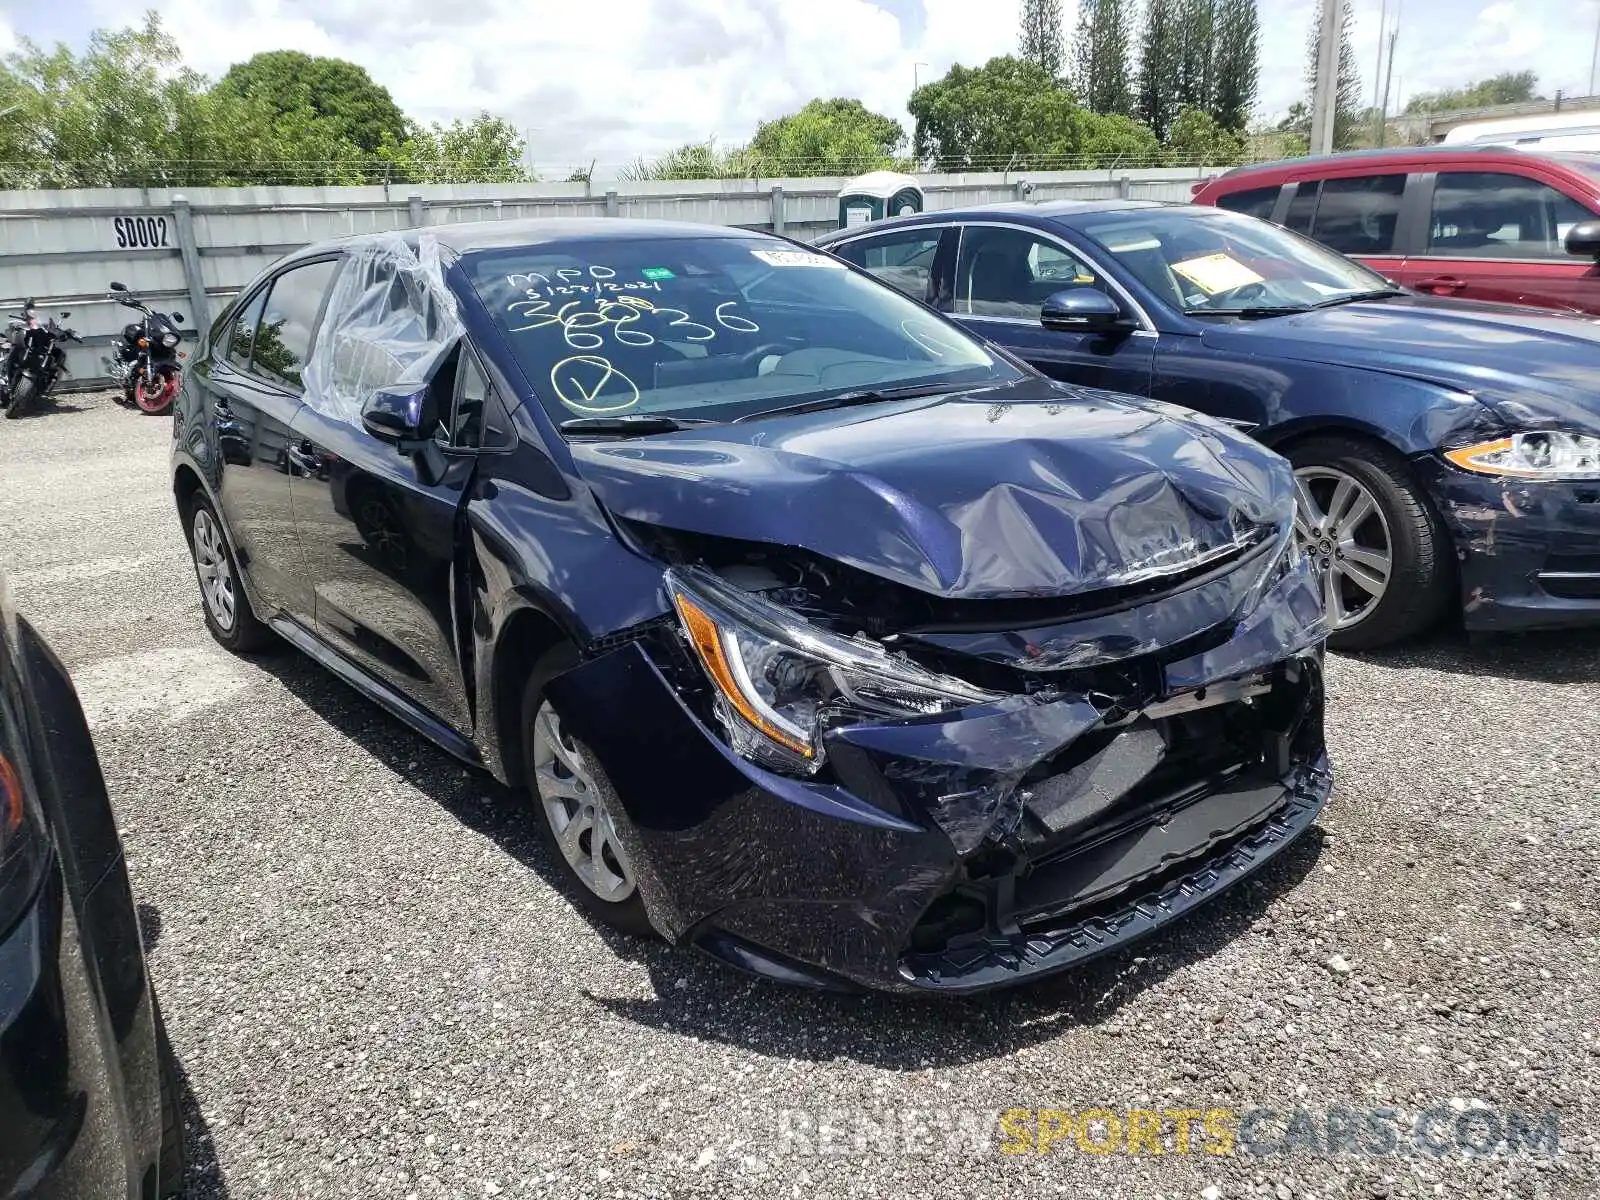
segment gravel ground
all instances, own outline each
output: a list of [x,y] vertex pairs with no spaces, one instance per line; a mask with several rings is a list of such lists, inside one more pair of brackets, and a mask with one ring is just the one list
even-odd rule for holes
[[[964,1004],[821,997],[749,982],[686,951],[624,941],[594,929],[562,899],[523,804],[455,763],[291,651],[239,662],[208,639],[166,482],[167,421],[142,418],[99,397],[66,397],[55,411],[0,427],[0,558],[18,602],[75,673],[118,811],[149,939],[151,966],[185,1075],[194,1197],[789,1196],[1402,1197],[1591,1196],[1600,1191],[1597,929],[1600,634],[1526,636],[1477,647],[1451,635],[1397,653],[1331,660],[1329,730],[1339,785],[1319,828],[1263,876],[1142,947],[1045,986]],[[1273,1137],[1302,1108],[1280,1155],[1208,1153],[1197,1123],[1188,1151],[1088,1153],[1068,1134],[1047,1153],[1003,1154],[995,1113],[1017,1106],[1022,1129],[1060,1128],[1063,1110],[1272,1109],[1257,1137]],[[1327,1137],[1329,1108],[1397,1109],[1403,1151],[1417,1112],[1486,1146],[1512,1112],[1559,1121],[1560,1153],[1354,1153]],[[1094,1123],[1090,1145],[1116,1131]]]

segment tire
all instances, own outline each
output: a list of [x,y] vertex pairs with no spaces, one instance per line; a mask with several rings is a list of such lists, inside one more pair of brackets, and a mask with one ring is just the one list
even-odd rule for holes
[[183,1196],[185,1188],[186,1151],[182,1109],[183,1084],[160,1009],[152,991],[151,998],[159,1073],[159,1084],[162,1130],[157,1172],[156,1195],[164,1200]]
[[155,371],[154,391],[145,390],[150,386],[144,378],[135,381],[130,395],[137,410],[147,416],[165,416],[170,414],[178,393],[176,371]]
[[[1398,454],[1379,444],[1351,437],[1322,436],[1291,445],[1286,452],[1296,472],[1300,503],[1297,530],[1312,555],[1324,569],[1324,590],[1338,588],[1337,606],[1347,597],[1366,601],[1359,614],[1331,633],[1328,645],[1337,650],[1365,650],[1393,644],[1427,630],[1438,621],[1451,595],[1454,577],[1450,540],[1437,515]],[[1345,480],[1353,484],[1343,511],[1354,517],[1364,510],[1360,496],[1364,490],[1373,511],[1354,529],[1325,522],[1321,537],[1306,517],[1309,494],[1312,514],[1332,515]],[[1378,575],[1366,565],[1375,559],[1379,529],[1388,542],[1389,565],[1383,591],[1374,598],[1367,583],[1357,582],[1357,576],[1373,581]],[[1357,562],[1357,550],[1366,557]]]
[[37,379],[30,375],[23,375],[17,382],[11,392],[5,408],[4,414],[7,419],[13,419],[24,415],[30,408],[37,395],[38,383]]
[[[605,800],[616,795],[604,771],[587,748],[560,729],[558,712],[546,704],[543,692],[548,681],[577,662],[574,648],[564,645],[546,654],[535,666],[524,687],[521,704],[521,740],[525,777],[541,836],[550,849],[568,897],[586,914],[615,930],[633,936],[653,936],[653,930],[634,882],[633,872],[613,839],[607,836],[602,847],[603,869],[587,868],[598,879],[593,883],[573,864],[572,851],[575,843],[579,860],[592,863],[595,833],[609,826]],[[625,894],[611,900],[596,888],[615,877],[626,882]],[[560,810],[580,809],[570,820],[567,846],[557,823]],[[562,749],[551,762],[542,761],[545,747],[552,746],[551,734]],[[583,794],[551,789],[552,781],[559,790],[565,782]],[[584,826],[583,806],[589,802],[586,832],[577,832]],[[538,727],[553,716],[557,724]]]
[[261,649],[271,642],[271,632],[254,614],[221,522],[210,502],[202,493],[195,492],[185,518],[185,528],[202,600],[202,609],[207,626],[216,642],[235,654],[245,654]]

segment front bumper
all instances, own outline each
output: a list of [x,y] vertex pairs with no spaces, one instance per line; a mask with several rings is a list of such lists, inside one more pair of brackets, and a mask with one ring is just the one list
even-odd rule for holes
[[[1079,696],[1037,701],[1022,697],[948,717],[837,729],[828,735],[828,769],[806,782],[766,772],[733,753],[686,700],[645,642],[633,642],[589,661],[553,682],[549,693],[566,723],[606,770],[614,794],[607,797],[653,924],[670,940],[692,944],[740,968],[797,985],[961,994],[1017,983],[1065,969],[1157,930],[1260,867],[1310,826],[1332,789],[1322,735],[1321,645],[1298,645],[1270,621],[1242,625],[1231,639],[1162,668],[1170,696],[1141,712],[1102,713]],[[988,823],[983,837],[970,834],[975,811]]]
[[1600,622],[1600,482],[1543,482],[1494,478],[1460,470],[1430,456],[1419,461],[1419,471],[1455,542],[1459,561],[1463,617],[1466,628],[1475,631],[1508,631],[1574,626]]

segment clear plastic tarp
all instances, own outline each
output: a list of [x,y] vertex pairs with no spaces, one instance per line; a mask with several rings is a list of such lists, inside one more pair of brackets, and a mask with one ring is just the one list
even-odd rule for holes
[[376,391],[424,386],[464,333],[454,297],[444,283],[437,238],[423,233],[414,251],[401,235],[390,233],[362,241],[348,253],[327,300],[327,315],[304,372],[305,403],[325,416],[359,425],[363,403]]

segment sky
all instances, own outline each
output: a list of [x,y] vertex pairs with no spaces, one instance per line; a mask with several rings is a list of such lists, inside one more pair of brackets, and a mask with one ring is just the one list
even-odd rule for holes
[[[854,96],[911,126],[904,107],[915,80],[929,81],[957,62],[972,66],[1015,49],[1019,0],[473,0],[139,0],[0,0],[0,54],[21,36],[83,48],[93,27],[130,24],[145,7],[157,9],[180,44],[186,63],[212,76],[261,50],[287,48],[348,58],[364,66],[413,118],[443,121],[488,109],[522,129],[542,174],[597,160],[603,169],[709,136],[724,144],[747,141],[758,122],[794,110],[813,97]],[[1416,92],[1457,85],[1505,70],[1535,69],[1545,91],[1587,92],[1600,0],[1355,0],[1355,48],[1371,102],[1383,6],[1399,11],[1395,104]],[[1259,0],[1263,30],[1260,117],[1280,116],[1303,93],[1304,48],[1315,0]],[[1076,0],[1063,0],[1071,33]]]

